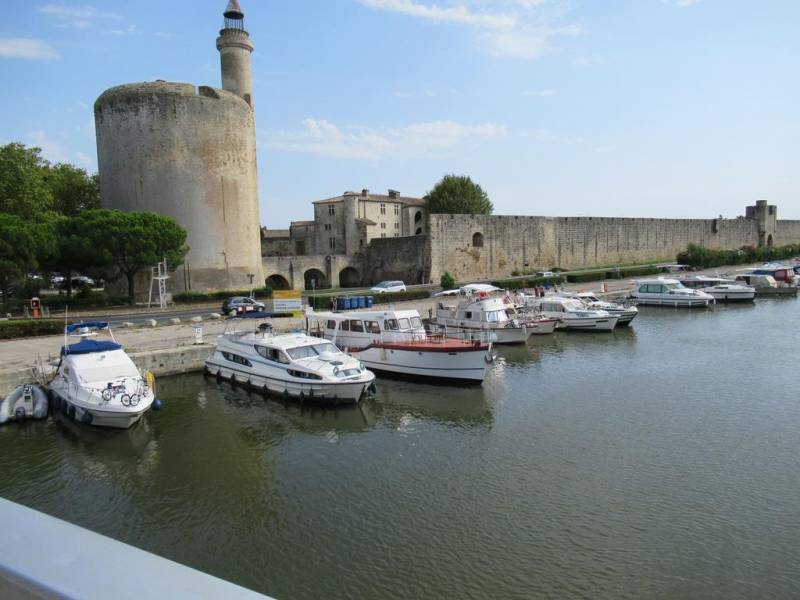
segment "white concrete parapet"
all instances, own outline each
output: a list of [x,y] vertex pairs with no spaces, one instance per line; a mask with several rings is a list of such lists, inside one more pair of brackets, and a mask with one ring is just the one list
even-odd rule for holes
[[6,550],[0,554],[0,598],[12,598],[16,600],[63,598],[140,600],[144,598],[253,600],[269,598],[263,595],[169,560],[0,498],[0,547]]

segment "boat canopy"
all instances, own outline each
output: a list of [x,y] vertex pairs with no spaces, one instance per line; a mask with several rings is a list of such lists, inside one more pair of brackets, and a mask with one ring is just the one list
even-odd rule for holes
[[274,317],[274,313],[263,311],[250,311],[246,312],[242,312],[228,317],[228,320],[243,319],[261,319],[270,318]]
[[100,341],[88,339],[84,339],[75,344],[62,346],[61,355],[80,355],[118,350],[122,349],[122,345],[109,341]]
[[92,329],[103,330],[108,328],[108,322],[78,322],[80,323],[75,323],[65,326],[66,333],[71,334],[76,332],[82,329]]

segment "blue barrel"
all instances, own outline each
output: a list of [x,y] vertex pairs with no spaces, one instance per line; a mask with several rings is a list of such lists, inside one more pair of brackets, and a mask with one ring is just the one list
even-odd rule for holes
[[368,308],[372,308],[373,306],[373,296],[367,296],[366,299],[366,303],[365,307]]
[[344,306],[343,297],[337,297],[336,300],[336,306],[337,310],[343,310]]
[[364,296],[360,296],[356,299],[358,300],[358,308],[362,309],[366,307],[366,299]]
[[342,298],[342,309],[345,310],[349,310],[351,307],[351,300],[349,297],[346,297]]

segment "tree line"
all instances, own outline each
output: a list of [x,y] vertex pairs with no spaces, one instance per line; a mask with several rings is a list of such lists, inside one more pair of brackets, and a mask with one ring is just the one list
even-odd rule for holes
[[76,166],[64,163],[52,164],[42,158],[40,149],[16,143],[0,146],[0,290],[4,307],[13,290],[30,288],[30,274],[34,272],[58,272],[64,275],[68,294],[72,293],[72,275],[78,273],[89,273],[112,279],[124,277],[127,281],[129,299],[134,300],[136,275],[166,258],[171,268],[181,265],[189,249],[186,245],[187,234],[174,219],[148,212],[128,212],[101,208],[99,178]]

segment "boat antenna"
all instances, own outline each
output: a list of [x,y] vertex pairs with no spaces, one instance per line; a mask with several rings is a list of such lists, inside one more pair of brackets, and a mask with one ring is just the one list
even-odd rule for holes
[[68,316],[68,305],[65,305],[65,317],[64,338],[64,347],[66,352],[66,350],[68,345],[67,342],[68,342],[67,338]]

